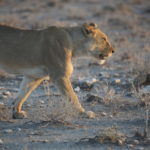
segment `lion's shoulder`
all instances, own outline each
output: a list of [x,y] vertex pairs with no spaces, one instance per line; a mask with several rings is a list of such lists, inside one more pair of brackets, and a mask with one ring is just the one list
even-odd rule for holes
[[46,44],[51,45],[53,45],[54,42],[56,44],[55,47],[58,48],[58,44],[62,49],[63,47],[67,48],[71,48],[72,44],[72,39],[71,37],[65,29],[61,27],[52,26],[50,27],[49,27],[42,31],[44,34],[45,38],[49,39],[48,40],[47,42],[49,42]]

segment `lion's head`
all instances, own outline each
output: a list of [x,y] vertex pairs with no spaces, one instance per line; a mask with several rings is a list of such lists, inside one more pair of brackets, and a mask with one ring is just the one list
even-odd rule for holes
[[85,23],[84,25],[83,23],[83,31],[85,35],[86,37],[87,35],[87,41],[85,46],[89,51],[91,55],[98,59],[100,64],[103,64],[104,63],[106,58],[111,56],[114,51],[114,50],[111,45],[109,41],[108,40],[107,36],[99,29],[95,23],[88,23],[90,24]]

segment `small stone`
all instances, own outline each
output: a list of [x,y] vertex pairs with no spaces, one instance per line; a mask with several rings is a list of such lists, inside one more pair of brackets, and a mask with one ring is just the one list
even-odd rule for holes
[[134,142],[133,140],[134,144],[139,144],[139,140],[134,140]]
[[9,97],[5,95],[2,95],[3,100],[4,99],[7,99]]
[[89,102],[95,102],[102,103],[103,99],[98,96],[93,95],[89,95],[86,101]]
[[4,105],[4,103],[2,102],[0,102],[0,105]]
[[150,93],[150,85],[144,87],[140,90],[144,93],[146,93],[144,94]]
[[128,146],[129,148],[133,148],[135,146],[132,144],[128,144]]
[[31,104],[28,104],[25,106],[30,107],[31,107]]
[[103,112],[100,114],[103,116],[107,116],[107,113]]
[[38,101],[42,104],[44,104],[46,103],[42,100],[40,100]]
[[96,115],[95,113],[91,111],[87,111],[86,113],[88,117],[88,118],[93,119],[97,116]]
[[123,140],[118,140],[118,144],[120,145],[123,145],[124,141],[123,143]]
[[46,139],[41,142],[45,143],[48,143],[49,141]]
[[85,82],[89,84],[92,84],[98,81],[97,80],[96,78],[87,78],[86,80],[85,78]]
[[113,115],[109,115],[110,118],[113,118]]
[[121,75],[117,73],[116,74],[115,72],[114,77],[119,77]]
[[6,96],[10,96],[12,94],[8,91],[4,91],[6,92],[1,93]]
[[3,144],[4,143],[2,139],[0,139],[0,144]]
[[74,88],[75,93],[76,92],[79,92],[80,91],[80,87],[76,86],[78,87]]
[[12,133],[14,131],[11,129],[5,129],[4,132],[7,133]]
[[138,150],[145,150],[144,147],[139,147]]
[[21,129],[22,128],[17,128],[17,132],[18,130],[20,133]]
[[115,83],[120,83],[122,81],[119,79],[115,79]]

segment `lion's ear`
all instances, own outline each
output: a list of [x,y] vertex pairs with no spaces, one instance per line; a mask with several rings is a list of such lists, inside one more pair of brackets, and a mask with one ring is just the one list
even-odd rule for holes
[[97,28],[97,24],[93,23],[84,23],[83,26],[83,31],[86,35],[90,36],[94,36],[96,32],[95,29]]

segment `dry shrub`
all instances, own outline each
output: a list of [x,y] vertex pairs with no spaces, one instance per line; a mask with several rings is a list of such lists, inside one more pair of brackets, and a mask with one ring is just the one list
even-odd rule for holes
[[80,140],[83,141],[88,140],[89,142],[96,143],[115,143],[121,145],[123,145],[125,142],[127,137],[122,133],[118,131],[116,127],[114,125],[113,127],[105,128],[102,132],[98,132],[96,136],[93,138],[84,138]]
[[0,70],[0,78],[4,78],[9,76],[7,73]]
[[42,100],[43,103],[36,102],[36,106],[30,109],[29,115],[28,116],[34,120],[43,120],[48,121],[46,120],[61,121],[69,121],[73,118],[77,117],[78,115],[77,111],[75,109],[72,104],[68,101],[62,98],[60,94],[56,93],[50,95],[50,87],[48,82],[44,82],[44,86],[45,90],[44,91],[47,96],[46,96],[47,98]]
[[10,115],[9,110],[5,105],[1,104],[0,105],[0,121],[8,121],[10,119]]
[[117,143],[117,144],[121,145],[125,142],[126,138],[126,137],[123,133],[119,132],[115,126],[112,127],[111,127],[104,129],[104,130],[101,134],[97,136],[97,140],[101,143],[103,143],[109,141],[113,143]]
[[145,123],[144,128],[143,135],[146,139],[149,135],[148,136],[149,130],[149,129],[148,125],[149,127],[149,123],[150,115],[149,117],[150,107],[150,96],[149,94],[145,94],[143,90],[140,88],[137,90],[137,89],[133,84],[134,93],[135,97],[139,100],[139,104],[140,108],[142,105],[143,109],[144,113],[145,111],[145,115],[144,122],[145,120],[144,125]]

